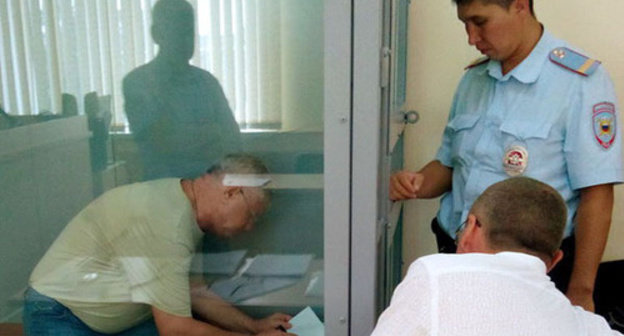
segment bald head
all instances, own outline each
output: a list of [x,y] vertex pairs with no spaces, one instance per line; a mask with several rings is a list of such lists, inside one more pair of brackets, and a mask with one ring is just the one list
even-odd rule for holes
[[552,258],[559,249],[567,219],[567,211],[565,202],[556,190],[544,183],[527,177],[516,177],[499,182],[488,187],[474,203],[471,211],[483,222],[487,242],[492,249],[501,251],[506,250],[520,250],[544,258]]

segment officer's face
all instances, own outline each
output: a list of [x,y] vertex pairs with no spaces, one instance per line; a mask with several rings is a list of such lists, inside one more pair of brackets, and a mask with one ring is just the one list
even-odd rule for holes
[[468,4],[457,6],[458,17],[465,25],[469,44],[476,47],[482,54],[492,59],[504,62],[518,52],[522,35],[520,16],[516,4],[517,0],[512,3],[509,10],[495,4],[484,4],[479,0],[475,0]]

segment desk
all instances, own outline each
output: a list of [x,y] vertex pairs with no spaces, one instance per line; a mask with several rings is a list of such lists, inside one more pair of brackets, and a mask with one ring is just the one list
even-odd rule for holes
[[294,285],[260,296],[244,300],[235,305],[244,311],[251,310],[271,308],[274,312],[279,310],[285,313],[294,314],[298,312],[302,309],[308,306],[312,307],[319,316],[322,316],[323,300],[323,296],[306,296],[305,293],[307,287],[314,274],[323,269],[323,260],[315,259],[311,263],[308,271],[301,280]]
[[256,318],[263,317],[278,312],[294,315],[309,305],[322,320],[323,314],[323,303],[324,301],[322,296],[306,296],[305,292],[312,278],[316,272],[323,270],[323,259],[313,259],[307,272],[295,285],[284,288],[259,296],[234,303],[235,306],[249,315]]

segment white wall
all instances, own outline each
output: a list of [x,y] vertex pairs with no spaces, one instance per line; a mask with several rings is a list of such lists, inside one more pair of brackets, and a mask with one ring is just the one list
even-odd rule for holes
[[[466,65],[479,56],[478,52],[468,45],[463,26],[456,17],[456,9],[450,0],[413,0],[410,9],[409,50],[408,59],[407,108],[420,111],[422,121],[406,128],[405,165],[407,169],[418,169],[433,158],[439,145],[454,91]],[[624,0],[589,1],[585,0],[537,0],[535,10],[538,18],[550,32],[581,48],[593,57],[601,60],[610,73],[615,84],[621,108],[624,101],[624,30],[618,28],[624,9]],[[408,201],[405,208],[404,255],[407,266],[414,259],[422,255],[435,252],[435,238],[428,227],[437,210],[439,199]],[[624,186],[616,187],[616,198],[611,231],[604,260],[624,259]],[[620,131],[622,123],[620,118]]]

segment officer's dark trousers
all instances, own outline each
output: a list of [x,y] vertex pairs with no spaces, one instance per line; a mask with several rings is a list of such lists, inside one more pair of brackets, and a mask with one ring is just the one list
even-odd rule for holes
[[[567,289],[573,266],[575,245],[574,240],[574,235],[573,235],[563,240],[561,248],[564,254],[563,258],[548,274],[559,290],[565,293]],[[436,218],[432,220],[431,228],[436,237],[437,244],[439,253],[456,253],[456,248],[455,241],[446,232],[442,230]]]

